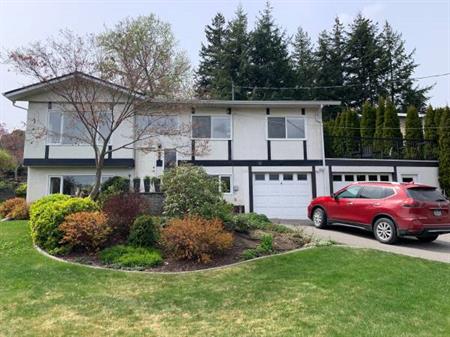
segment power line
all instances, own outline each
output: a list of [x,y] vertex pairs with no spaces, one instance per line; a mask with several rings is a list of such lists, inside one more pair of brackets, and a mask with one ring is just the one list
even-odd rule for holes
[[[306,86],[300,87],[302,86],[290,87],[280,87],[260,86],[262,87],[256,86],[234,86],[234,88],[238,88],[256,90],[302,90],[321,89],[325,89],[342,88],[351,87],[364,86],[364,84],[346,84],[344,85],[319,86]],[[412,78],[412,80],[420,80],[424,79],[441,77],[450,75],[450,71],[446,73],[444,73]]]

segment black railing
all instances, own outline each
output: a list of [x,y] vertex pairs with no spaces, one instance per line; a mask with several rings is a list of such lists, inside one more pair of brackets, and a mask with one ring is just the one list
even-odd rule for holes
[[421,160],[437,160],[437,143],[429,141],[419,140],[410,140],[390,138],[374,138],[352,137],[325,136],[325,153],[327,158],[352,158],[375,159],[398,159]]

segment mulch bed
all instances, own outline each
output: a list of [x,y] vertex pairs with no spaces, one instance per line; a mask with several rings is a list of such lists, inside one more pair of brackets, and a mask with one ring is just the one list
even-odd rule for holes
[[[243,261],[242,254],[245,250],[254,248],[259,244],[261,236],[269,232],[258,230],[250,233],[234,233],[234,242],[232,248],[226,251],[224,254],[214,257],[212,261],[208,263],[201,263],[193,261],[177,260],[169,256],[165,256],[163,264],[157,267],[142,269],[137,269],[142,271],[165,272],[170,272],[191,271],[211,268],[223,266]],[[270,232],[273,237],[274,253],[275,254],[300,248],[309,242],[309,239],[304,237],[298,233],[284,233]],[[97,266],[108,267],[107,265],[102,264],[97,255],[89,255],[78,253],[72,253],[69,255],[61,257],[68,261]]]

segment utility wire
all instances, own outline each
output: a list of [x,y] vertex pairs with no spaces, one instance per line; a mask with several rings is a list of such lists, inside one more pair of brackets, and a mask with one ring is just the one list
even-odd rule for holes
[[[301,90],[322,89],[343,88],[347,87],[351,87],[364,86],[364,84],[348,84],[344,85],[340,85],[322,86],[306,86],[302,87],[298,86],[294,87],[278,87],[260,86],[262,87],[254,86],[234,86],[234,88],[250,89],[255,90]],[[413,78],[411,79],[414,80],[420,80],[424,79],[441,77],[450,75],[450,72],[447,73],[437,74],[432,75]]]

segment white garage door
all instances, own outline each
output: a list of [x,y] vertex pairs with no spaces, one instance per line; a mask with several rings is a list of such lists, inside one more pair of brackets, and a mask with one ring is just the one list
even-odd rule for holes
[[336,192],[350,184],[356,182],[363,182],[372,181],[377,182],[375,181],[385,182],[392,181],[392,173],[359,173],[333,173],[333,191]]
[[309,173],[255,173],[253,180],[253,190],[254,210],[255,212],[264,214],[270,218],[289,219],[307,219],[307,207],[312,198],[311,178]]

